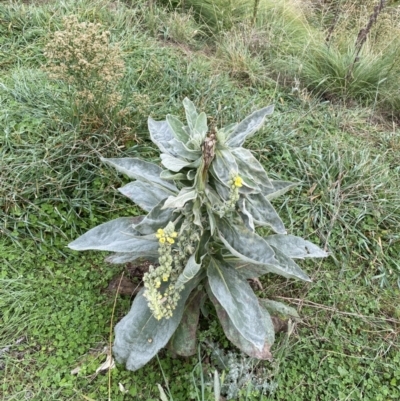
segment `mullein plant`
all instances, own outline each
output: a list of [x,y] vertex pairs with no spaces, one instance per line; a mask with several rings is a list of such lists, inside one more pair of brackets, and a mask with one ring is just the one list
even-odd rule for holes
[[[134,371],[146,364],[166,345],[178,355],[189,356],[196,352],[196,333],[201,309],[207,297],[212,301],[227,338],[249,356],[260,359],[272,359],[270,348],[274,341],[274,328],[271,316],[296,315],[295,310],[277,302],[257,298],[248,281],[268,273],[309,281],[309,276],[292,260],[313,257],[326,257],[326,253],[315,245],[299,237],[287,234],[283,223],[270,202],[296,185],[290,182],[270,180],[263,168],[250,151],[242,147],[243,143],[263,125],[265,118],[273,112],[273,106],[257,110],[240,122],[218,129],[208,127],[206,114],[197,112],[190,99],[183,99],[187,123],[169,114],[164,121],[147,120],[151,139],[160,148],[162,168],[155,164],[137,158],[101,159],[134,180],[119,190],[149,214],[139,217],[122,217],[97,226],[68,245],[73,250],[99,250],[115,252],[105,261],[122,264],[144,258],[153,264],[143,278],[144,286],[134,300],[130,312],[116,325],[113,352],[117,361]],[[271,234],[263,238],[256,231],[256,227],[266,227]]]

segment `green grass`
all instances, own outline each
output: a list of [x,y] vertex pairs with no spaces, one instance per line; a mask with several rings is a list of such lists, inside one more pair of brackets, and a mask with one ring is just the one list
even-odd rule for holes
[[[110,328],[129,310],[131,299],[118,296],[113,321],[114,295],[104,291],[111,279],[120,273],[125,267],[105,264],[101,253],[75,253],[65,246],[83,232],[115,217],[141,214],[139,210],[116,191],[128,180],[100,163],[99,157],[139,157],[156,162],[158,155],[148,138],[146,123],[147,113],[160,120],[168,113],[182,115],[181,102],[186,95],[219,124],[236,121],[257,108],[275,102],[276,111],[263,129],[247,143],[272,177],[303,182],[300,186],[274,202],[290,233],[304,236],[326,248],[332,255],[326,261],[302,263],[314,282],[305,284],[271,276],[263,277],[260,295],[286,302],[297,308],[303,320],[290,335],[281,334],[273,348],[274,362],[254,364],[252,374],[277,384],[276,393],[262,395],[243,387],[239,400],[394,400],[400,398],[399,322],[398,292],[400,284],[399,133],[397,124],[378,112],[391,99],[375,98],[378,64],[388,65],[383,58],[367,64],[373,92],[363,84],[351,90],[341,82],[319,79],[332,67],[332,77],[344,76],[343,53],[326,54],[326,48],[315,47],[316,73],[310,70],[300,79],[311,79],[308,91],[302,81],[297,92],[292,92],[293,76],[277,74],[277,66],[302,54],[296,50],[307,41],[309,29],[303,20],[285,24],[287,13],[276,14],[270,25],[251,27],[231,24],[207,37],[203,24],[156,7],[151,16],[146,2],[124,2],[110,12],[108,1],[81,1],[0,4],[1,69],[0,100],[0,255],[2,262],[0,273],[0,400],[160,400],[157,384],[169,389],[170,400],[203,399],[213,400],[213,376],[215,368],[223,378],[223,371],[215,364],[207,345],[211,341],[227,352],[232,350],[217,323],[213,309],[201,322],[200,357],[174,359],[167,350],[138,372],[127,372],[122,365],[111,371],[111,378],[95,370],[107,359],[103,349],[109,345]],[[124,118],[103,126],[83,126],[73,106],[73,90],[61,81],[50,81],[43,69],[43,49],[51,33],[60,28],[63,15],[78,14],[82,20],[100,22],[112,32],[113,41],[121,43],[127,70],[119,89],[128,112]],[[344,95],[365,104],[335,102],[335,97]],[[145,95],[149,102],[139,111],[135,95]],[[320,90],[331,102],[322,102],[314,95]],[[268,42],[273,37],[279,37],[282,42]],[[395,89],[385,82],[387,93]],[[124,394],[119,388],[120,382],[128,392]],[[198,25],[203,32],[192,33]],[[79,374],[70,373],[79,366]]]

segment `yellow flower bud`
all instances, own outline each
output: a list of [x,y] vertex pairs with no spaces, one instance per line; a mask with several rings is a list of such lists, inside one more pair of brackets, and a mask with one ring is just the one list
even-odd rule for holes
[[178,233],[174,231],[174,232],[171,233],[171,238],[177,238],[178,234]]
[[159,242],[163,244],[164,244],[166,240],[165,237],[161,237],[160,239],[159,237]]
[[167,241],[171,244],[173,244],[175,242],[173,238],[169,237],[168,236]]

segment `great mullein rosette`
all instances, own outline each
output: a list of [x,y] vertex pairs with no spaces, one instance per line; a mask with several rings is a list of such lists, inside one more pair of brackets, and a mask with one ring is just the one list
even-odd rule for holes
[[[190,100],[184,99],[183,103],[186,115],[186,123],[169,114],[164,121],[147,120],[151,139],[160,149],[162,167],[136,158],[101,159],[134,180],[119,190],[149,214],[138,217],[121,217],[92,229],[69,245],[74,250],[94,249],[115,252],[106,259],[109,263],[124,263],[144,258],[153,264],[143,278],[144,286],[134,300],[130,312],[116,325],[113,351],[117,362],[126,363],[128,370],[136,370],[148,362],[166,343],[178,355],[188,356],[196,353],[196,332],[200,313],[207,297],[212,301],[227,338],[249,356],[261,359],[271,359],[270,348],[274,341],[273,316],[297,317],[296,311],[276,301],[257,298],[247,280],[257,278],[267,273],[275,273],[285,277],[310,281],[309,276],[295,263],[294,259],[328,256],[319,247],[299,237],[287,234],[283,223],[270,202],[297,184],[269,179],[264,169],[250,151],[242,147],[243,143],[263,125],[265,118],[273,112],[273,105],[254,112],[242,121],[217,129],[208,127],[206,113],[198,113]],[[271,234],[263,237],[257,233],[256,227],[264,227]]]

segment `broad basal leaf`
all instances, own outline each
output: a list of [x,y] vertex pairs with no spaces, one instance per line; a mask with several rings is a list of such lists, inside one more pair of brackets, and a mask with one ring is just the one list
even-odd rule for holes
[[277,181],[273,180],[275,181],[271,181],[273,188],[266,188],[268,187],[263,188],[262,194],[269,200],[272,200],[284,194],[291,189],[299,185],[299,183],[295,183],[283,181]]
[[259,194],[250,194],[246,195],[243,202],[239,202],[239,207],[243,208],[243,204],[245,204],[245,207],[252,216],[254,220],[256,226],[268,226],[272,228],[275,232],[281,234],[285,234],[286,230],[282,221],[278,214],[270,203],[262,194],[258,193]]
[[170,190],[168,190],[164,187],[159,187],[154,185],[150,185],[142,181],[134,181],[118,189],[121,193],[129,198],[144,210],[149,211],[151,210],[158,204],[169,196],[174,195],[174,193]]
[[140,234],[131,227],[137,220],[131,217],[122,217],[100,225],[90,230],[68,245],[68,247],[74,250],[98,250],[127,253],[137,253],[143,256],[147,254],[152,255],[158,251],[158,242],[150,240],[133,237]]
[[272,184],[267,175],[263,167],[252,154],[249,150],[242,148],[236,148],[231,150],[232,154],[236,159],[237,164],[241,175],[246,175],[250,176],[257,185],[261,187],[273,188]]
[[276,261],[274,257],[274,251],[263,238],[247,229],[244,225],[231,224],[225,219],[217,219],[217,225],[220,238],[229,251],[234,255],[245,261],[257,264],[274,264]]
[[178,355],[187,357],[195,354],[197,350],[196,340],[196,336],[202,300],[205,295],[204,290],[194,290],[190,295],[185,307],[181,322],[172,337],[169,343],[169,348]]
[[280,235],[278,234],[269,236],[265,239],[267,243],[274,247],[278,249],[287,256],[291,258],[301,258],[299,259],[310,257],[317,258],[330,256],[326,252],[314,244],[300,237],[295,236],[291,235]]
[[165,202],[163,208],[181,208],[189,201],[195,199],[197,195],[197,191],[195,189],[187,188],[183,188],[179,193],[177,196],[170,196]]
[[271,360],[272,356],[270,348],[274,341],[275,336],[273,323],[269,314],[265,309],[261,308],[262,318],[262,322],[266,328],[266,331],[263,346],[261,350],[253,345],[250,341],[246,340],[236,328],[225,309],[221,305],[208,287],[208,294],[215,307],[219,319],[224,332],[226,336],[233,344],[250,357],[265,360]]
[[158,320],[154,318],[143,295],[144,289],[141,290],[134,300],[130,312],[115,326],[115,340],[113,348],[113,352],[116,360],[120,363],[125,363],[128,370],[134,371],[145,365],[149,361],[157,354],[160,349],[166,345],[180,323],[184,310],[185,303],[193,289],[198,285],[198,280],[191,280],[185,287],[180,294],[180,298],[171,318]]
[[260,277],[268,273],[272,273],[280,275],[287,278],[297,278],[306,281],[311,281],[305,272],[291,259],[287,257],[279,251],[274,248],[276,261],[272,264],[256,264],[238,259],[231,256],[225,256],[224,259],[231,265],[244,277],[248,279]]
[[152,255],[147,252],[139,253],[140,252],[128,253],[115,253],[105,258],[105,262],[113,264],[123,264],[137,260],[142,258],[147,261],[154,263],[158,261],[159,253],[154,251]]
[[263,316],[256,296],[247,281],[238,274],[235,270],[223,261],[211,257],[209,266],[207,270],[208,282],[212,293],[227,313],[237,331],[241,334],[246,341],[250,342],[253,346],[261,351],[264,347],[267,329],[264,323]]
[[131,178],[146,182],[150,184],[158,187],[165,188],[175,193],[178,191],[175,185],[171,183],[160,178],[160,174],[162,170],[160,167],[152,163],[146,162],[140,159],[136,158],[101,158],[102,161],[110,165],[126,175]]
[[266,116],[271,115],[275,107],[272,105],[269,106],[254,112],[243,120],[238,125],[230,134],[226,142],[229,147],[240,147],[244,143],[245,139],[249,137],[257,131],[261,127],[264,122]]

